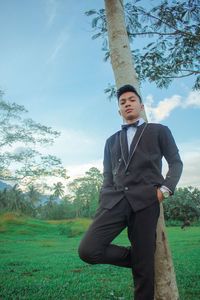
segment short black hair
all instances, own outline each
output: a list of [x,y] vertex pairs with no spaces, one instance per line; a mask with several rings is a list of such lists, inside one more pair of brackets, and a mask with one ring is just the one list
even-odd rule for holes
[[141,103],[142,103],[142,100],[136,89],[131,85],[127,84],[129,85],[125,85],[121,87],[117,90],[117,96],[118,102],[120,97],[123,93],[129,92],[132,92],[136,94],[139,98]]

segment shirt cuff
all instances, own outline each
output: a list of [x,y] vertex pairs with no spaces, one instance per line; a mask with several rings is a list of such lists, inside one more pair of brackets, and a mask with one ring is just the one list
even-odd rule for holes
[[172,192],[169,188],[164,185],[161,186],[161,187],[168,191],[169,191],[170,194],[172,194]]

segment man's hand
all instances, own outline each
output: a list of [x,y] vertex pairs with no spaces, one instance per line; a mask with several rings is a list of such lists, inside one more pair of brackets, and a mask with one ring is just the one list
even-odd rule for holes
[[161,193],[160,189],[157,189],[157,196],[159,203],[163,203],[162,202],[164,198],[162,192]]

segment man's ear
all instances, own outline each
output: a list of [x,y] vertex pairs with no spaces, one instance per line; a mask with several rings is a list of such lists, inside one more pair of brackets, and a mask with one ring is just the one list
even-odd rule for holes
[[118,110],[119,115],[121,116],[121,112],[122,111]]
[[144,104],[141,104],[141,110],[144,110]]

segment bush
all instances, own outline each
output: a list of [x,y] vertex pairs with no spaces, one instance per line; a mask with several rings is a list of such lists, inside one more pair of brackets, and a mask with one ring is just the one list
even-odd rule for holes
[[175,191],[174,195],[163,201],[165,219],[168,220],[177,220],[181,221],[188,220],[196,222],[198,222],[200,215],[200,192],[197,188],[189,187],[187,188],[180,188]]
[[60,224],[58,226],[59,234],[62,235],[67,235],[65,236],[70,237],[72,233],[72,226],[71,221],[70,223]]
[[86,231],[88,227],[91,222],[91,220],[87,219],[74,219],[74,220],[59,224],[58,227],[59,232],[61,235],[65,235],[68,237],[73,237],[78,236],[82,234]]

